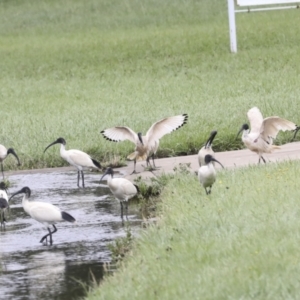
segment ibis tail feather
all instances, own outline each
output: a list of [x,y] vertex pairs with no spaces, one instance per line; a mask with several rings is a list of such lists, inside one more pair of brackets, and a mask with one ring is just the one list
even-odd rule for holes
[[73,223],[76,221],[74,217],[73,217],[69,214],[66,212],[62,211],[61,214],[63,219],[66,221]]

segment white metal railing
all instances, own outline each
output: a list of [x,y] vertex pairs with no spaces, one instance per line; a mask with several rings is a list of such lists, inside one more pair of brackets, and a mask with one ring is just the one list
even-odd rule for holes
[[[230,48],[231,52],[236,53],[237,51],[237,44],[236,29],[235,14],[238,13],[255,11],[278,10],[284,9],[299,8],[300,6],[300,0],[296,1],[288,0],[236,0],[236,5],[239,7],[248,7],[245,9],[235,9],[235,0],[228,0],[228,10],[229,24],[230,44]],[[282,4],[284,6],[277,6]],[[263,5],[265,7],[259,7]]]

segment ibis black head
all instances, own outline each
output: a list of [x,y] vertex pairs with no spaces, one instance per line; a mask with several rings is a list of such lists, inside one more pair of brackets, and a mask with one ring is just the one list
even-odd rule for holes
[[239,135],[243,130],[249,130],[249,126],[246,122],[245,124],[243,124],[238,133],[236,137],[237,139]]
[[23,187],[22,189],[18,191],[11,195],[10,199],[19,194],[24,194],[29,198],[31,194],[31,191],[29,187]]
[[145,145],[143,144],[142,133],[140,132],[138,132],[137,136],[138,134],[138,138],[142,145]]
[[18,162],[18,166],[20,166],[21,165],[18,157],[14,149],[13,148],[9,148],[7,151],[7,156],[8,154],[12,154],[12,155],[16,157],[14,158],[16,158]]
[[100,184],[102,180],[106,175],[111,175],[112,178],[114,174],[114,173],[113,169],[110,167],[108,167],[103,175],[100,180]]
[[211,155],[209,154],[207,154],[204,159],[205,161],[205,163],[206,165],[213,161],[219,163],[222,167],[223,168],[225,167],[217,160]]
[[5,190],[6,192],[6,187],[7,189],[5,182],[1,181],[3,182],[0,182],[0,190]]
[[59,144],[66,145],[66,142],[64,138],[61,137],[57,139],[57,140],[50,144],[45,148],[44,153],[45,153],[48,148],[56,144]]
[[217,131],[215,130],[213,130],[210,135],[210,136],[207,141],[205,145],[205,149],[206,148],[211,146],[214,139],[217,134]]

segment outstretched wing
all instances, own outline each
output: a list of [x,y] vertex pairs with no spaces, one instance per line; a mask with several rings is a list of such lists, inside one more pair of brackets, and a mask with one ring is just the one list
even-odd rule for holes
[[263,117],[260,111],[257,107],[253,107],[247,112],[247,116],[249,120],[251,129],[251,133],[255,133],[259,134],[261,132],[261,128],[263,121]]
[[184,114],[175,116],[165,118],[153,124],[147,132],[146,137],[147,140],[150,145],[153,141],[158,140],[164,136],[165,135],[171,133],[171,132],[176,130],[183,126],[187,122],[188,116],[187,114]]
[[109,128],[102,131],[101,130],[101,134],[105,137],[104,138],[110,141],[117,142],[121,141],[128,140],[135,144],[138,139],[138,137],[136,133],[131,129],[129,127],[121,126],[117,126],[115,127]]
[[297,128],[296,124],[292,122],[274,115],[273,117],[269,117],[265,119],[264,118],[263,124],[262,124],[260,133],[264,140],[266,141],[270,141],[270,138],[275,139],[277,135],[280,130],[283,131],[289,130],[291,131],[296,129]]

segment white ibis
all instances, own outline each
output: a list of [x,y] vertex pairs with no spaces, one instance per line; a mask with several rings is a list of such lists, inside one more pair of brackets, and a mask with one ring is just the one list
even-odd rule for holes
[[127,218],[128,214],[128,200],[132,198],[139,192],[139,188],[126,178],[114,178],[114,173],[113,169],[111,167],[107,168],[105,172],[101,178],[100,183],[104,177],[108,175],[107,183],[110,190],[115,197],[116,199],[120,201],[121,209],[121,217],[123,220],[123,201],[125,205],[126,215]]
[[9,206],[8,203],[8,197],[5,183],[3,182],[1,182],[0,185],[0,218],[1,228],[4,227],[5,229],[5,223],[6,221],[5,216],[5,212]]
[[[216,171],[214,166],[212,162],[216,162],[218,163],[224,168],[222,164],[211,155],[209,154],[208,153],[205,157],[205,165],[203,165],[199,168],[198,173],[198,178],[200,182],[200,183],[205,189],[207,195],[211,193],[211,189],[216,179]],[[208,187],[209,189],[209,190],[207,189]]]
[[247,113],[248,118],[250,122],[251,130],[247,124],[243,124],[237,136],[243,131],[242,140],[245,146],[250,150],[258,154],[259,158],[258,164],[262,159],[265,164],[266,162],[263,156],[262,157],[263,153],[271,153],[275,149],[280,149],[280,147],[273,145],[273,141],[276,137],[279,131],[285,131],[287,130],[292,131],[297,129],[297,125],[294,123],[285,119],[275,116],[268,117],[264,119],[260,111],[257,107],[252,107]]
[[198,158],[199,166],[204,165],[205,163],[205,159],[204,161],[205,155],[209,154],[213,156],[214,158],[214,152],[212,148],[212,143],[217,133],[217,131],[212,131],[207,141],[203,147],[199,150],[198,154]]
[[49,145],[45,148],[44,152],[44,154],[47,149],[53,145],[57,144],[61,144],[60,150],[60,154],[62,158],[68,162],[71,165],[77,168],[78,172],[77,181],[77,185],[79,188],[80,175],[81,173],[82,183],[82,187],[85,187],[84,180],[84,176],[83,169],[86,168],[91,168],[98,169],[98,170],[102,168],[100,163],[94,159],[92,158],[86,153],[79,150],[72,149],[70,150],[66,150],[65,148],[66,142],[64,138],[58,138],[58,139]]
[[3,177],[4,180],[3,162],[6,157],[10,154],[11,154],[16,157],[16,158],[18,162],[18,166],[20,166],[20,162],[18,157],[16,153],[13,148],[6,149],[6,147],[2,145],[0,145],[0,157],[1,169]]
[[115,142],[123,141],[128,140],[136,145],[135,151],[129,155],[128,155],[127,159],[134,160],[134,169],[132,173],[136,173],[136,161],[145,160],[147,161],[147,165],[151,165],[149,161],[151,157],[153,162],[153,167],[156,168],[154,161],[154,157],[156,153],[159,146],[159,141],[163,136],[172,132],[178,129],[183,126],[187,122],[188,116],[187,114],[180,115],[169,117],[156,122],[150,127],[145,136],[142,136],[142,133],[136,133],[128,127],[123,126],[119,126],[106,129],[101,132],[104,137],[108,140]]
[[[32,201],[28,201],[31,195],[31,191],[29,187],[23,187],[22,189],[14,193],[10,198],[10,199],[15,196],[19,194],[24,194],[22,202],[23,207],[25,212],[29,215],[35,220],[41,223],[46,226],[49,233],[41,238],[40,243],[42,243],[46,239],[47,244],[47,237],[50,236],[50,246],[53,242],[52,236],[57,230],[55,224],[59,222],[66,221],[73,223],[76,221],[71,215],[66,212],[62,211],[57,207],[49,203],[44,202]],[[51,232],[51,224],[54,230]]]

